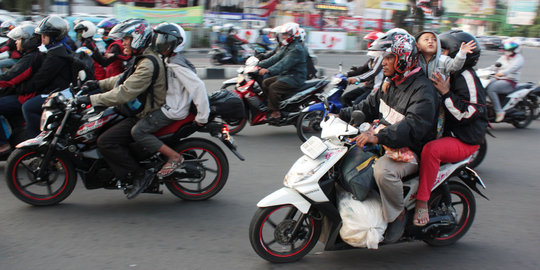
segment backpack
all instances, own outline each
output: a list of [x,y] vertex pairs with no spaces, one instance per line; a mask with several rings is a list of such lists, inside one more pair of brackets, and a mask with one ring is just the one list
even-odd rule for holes
[[121,76],[117,82],[115,86],[116,87],[123,83],[130,75],[134,73],[136,64],[145,58],[151,60],[154,68],[151,83],[146,90],[132,100],[124,104],[120,105],[116,107],[117,112],[127,117],[134,117],[145,109],[146,102],[149,94],[152,109],[154,105],[154,90],[153,86],[159,74],[159,66],[157,60],[154,56],[148,55],[142,55],[136,57],[133,63]]
[[[71,63],[72,77],[71,82],[76,85],[79,78],[82,81],[93,80],[95,79],[94,68],[94,62],[91,56],[92,52],[88,49],[84,47],[82,47],[71,53],[65,57]],[[84,79],[79,77],[79,71],[84,71],[86,75]]]
[[240,120],[246,117],[244,105],[242,100],[236,93],[223,89],[215,92],[209,97],[209,101],[211,113],[215,114],[219,116],[223,119],[227,121],[233,121]]

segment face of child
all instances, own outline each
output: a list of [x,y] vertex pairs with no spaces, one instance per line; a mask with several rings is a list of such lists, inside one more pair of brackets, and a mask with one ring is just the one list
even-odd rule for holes
[[418,38],[417,42],[417,46],[420,52],[424,54],[424,53],[429,54],[435,54],[437,50],[437,40],[434,34],[430,33],[424,33]]

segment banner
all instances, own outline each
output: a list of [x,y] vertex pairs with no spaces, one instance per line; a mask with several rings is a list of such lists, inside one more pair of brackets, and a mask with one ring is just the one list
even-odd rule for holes
[[308,44],[309,48],[314,49],[340,50],[346,50],[346,32],[327,32],[313,31],[308,33],[308,40],[309,38]]
[[402,10],[407,10],[407,6],[408,0],[395,0],[391,1],[375,0],[366,0],[365,3],[365,8],[377,9],[381,9]]
[[[329,16],[325,18],[325,25],[323,30],[330,31],[340,31],[344,30],[347,32],[360,32],[377,30],[382,27],[384,31],[393,28],[393,24],[390,20],[386,20],[369,18],[345,17],[346,16],[334,17]],[[307,14],[293,13],[294,21],[304,27],[309,26],[318,29],[320,28],[320,22],[321,22],[319,14]]]
[[199,6],[183,8],[167,9],[146,8],[130,6],[121,4],[114,4],[114,13],[117,19],[122,20],[133,18],[137,18],[146,19],[150,23],[158,23],[165,22],[183,24],[201,24],[203,21],[203,6]]
[[445,12],[466,14],[483,15],[490,15],[494,14],[496,6],[496,0],[444,0],[443,4]]
[[536,16],[536,12],[538,5],[538,0],[508,0],[507,20],[507,24],[526,25],[532,25],[534,20]]

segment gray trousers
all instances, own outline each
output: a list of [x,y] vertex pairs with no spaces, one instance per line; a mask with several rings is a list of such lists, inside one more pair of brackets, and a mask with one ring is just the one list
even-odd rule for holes
[[383,214],[384,219],[389,223],[395,220],[404,209],[403,196],[403,184],[401,180],[402,178],[418,171],[418,163],[412,163],[397,162],[386,156],[383,156],[377,160],[373,166],[374,172],[374,177],[379,188],[381,198]]
[[487,87],[487,94],[489,95],[490,99],[493,103],[495,112],[502,112],[502,107],[499,99],[498,94],[506,94],[510,93],[515,90],[511,83],[505,80],[495,80],[491,82],[490,82]]
[[172,120],[165,116],[161,109],[158,109],[148,114],[137,122],[131,130],[131,134],[134,140],[139,143],[144,147],[146,151],[154,153],[163,145],[163,142],[155,136],[154,137],[153,133],[170,124],[176,121]]

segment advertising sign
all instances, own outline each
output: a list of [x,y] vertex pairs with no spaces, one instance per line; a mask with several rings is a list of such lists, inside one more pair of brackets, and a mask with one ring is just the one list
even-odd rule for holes
[[508,0],[507,24],[528,25],[532,25],[535,17],[536,17],[536,12],[538,5],[538,0]]
[[139,18],[146,19],[150,23],[159,23],[164,22],[184,24],[201,24],[203,21],[203,6],[199,6],[183,8],[165,9],[147,8],[137,7],[120,4],[114,4],[114,13],[117,19],[122,20],[133,18]]
[[308,38],[309,39],[308,44],[309,48],[314,49],[339,50],[346,50],[346,32],[329,32],[313,31],[309,33]]
[[443,4],[445,12],[458,13],[464,14],[485,15],[489,15],[494,14],[496,6],[496,0],[444,0]]
[[407,10],[407,6],[408,0],[395,0],[391,1],[373,0],[366,0],[365,3],[365,8],[377,9],[381,9],[402,10]]

